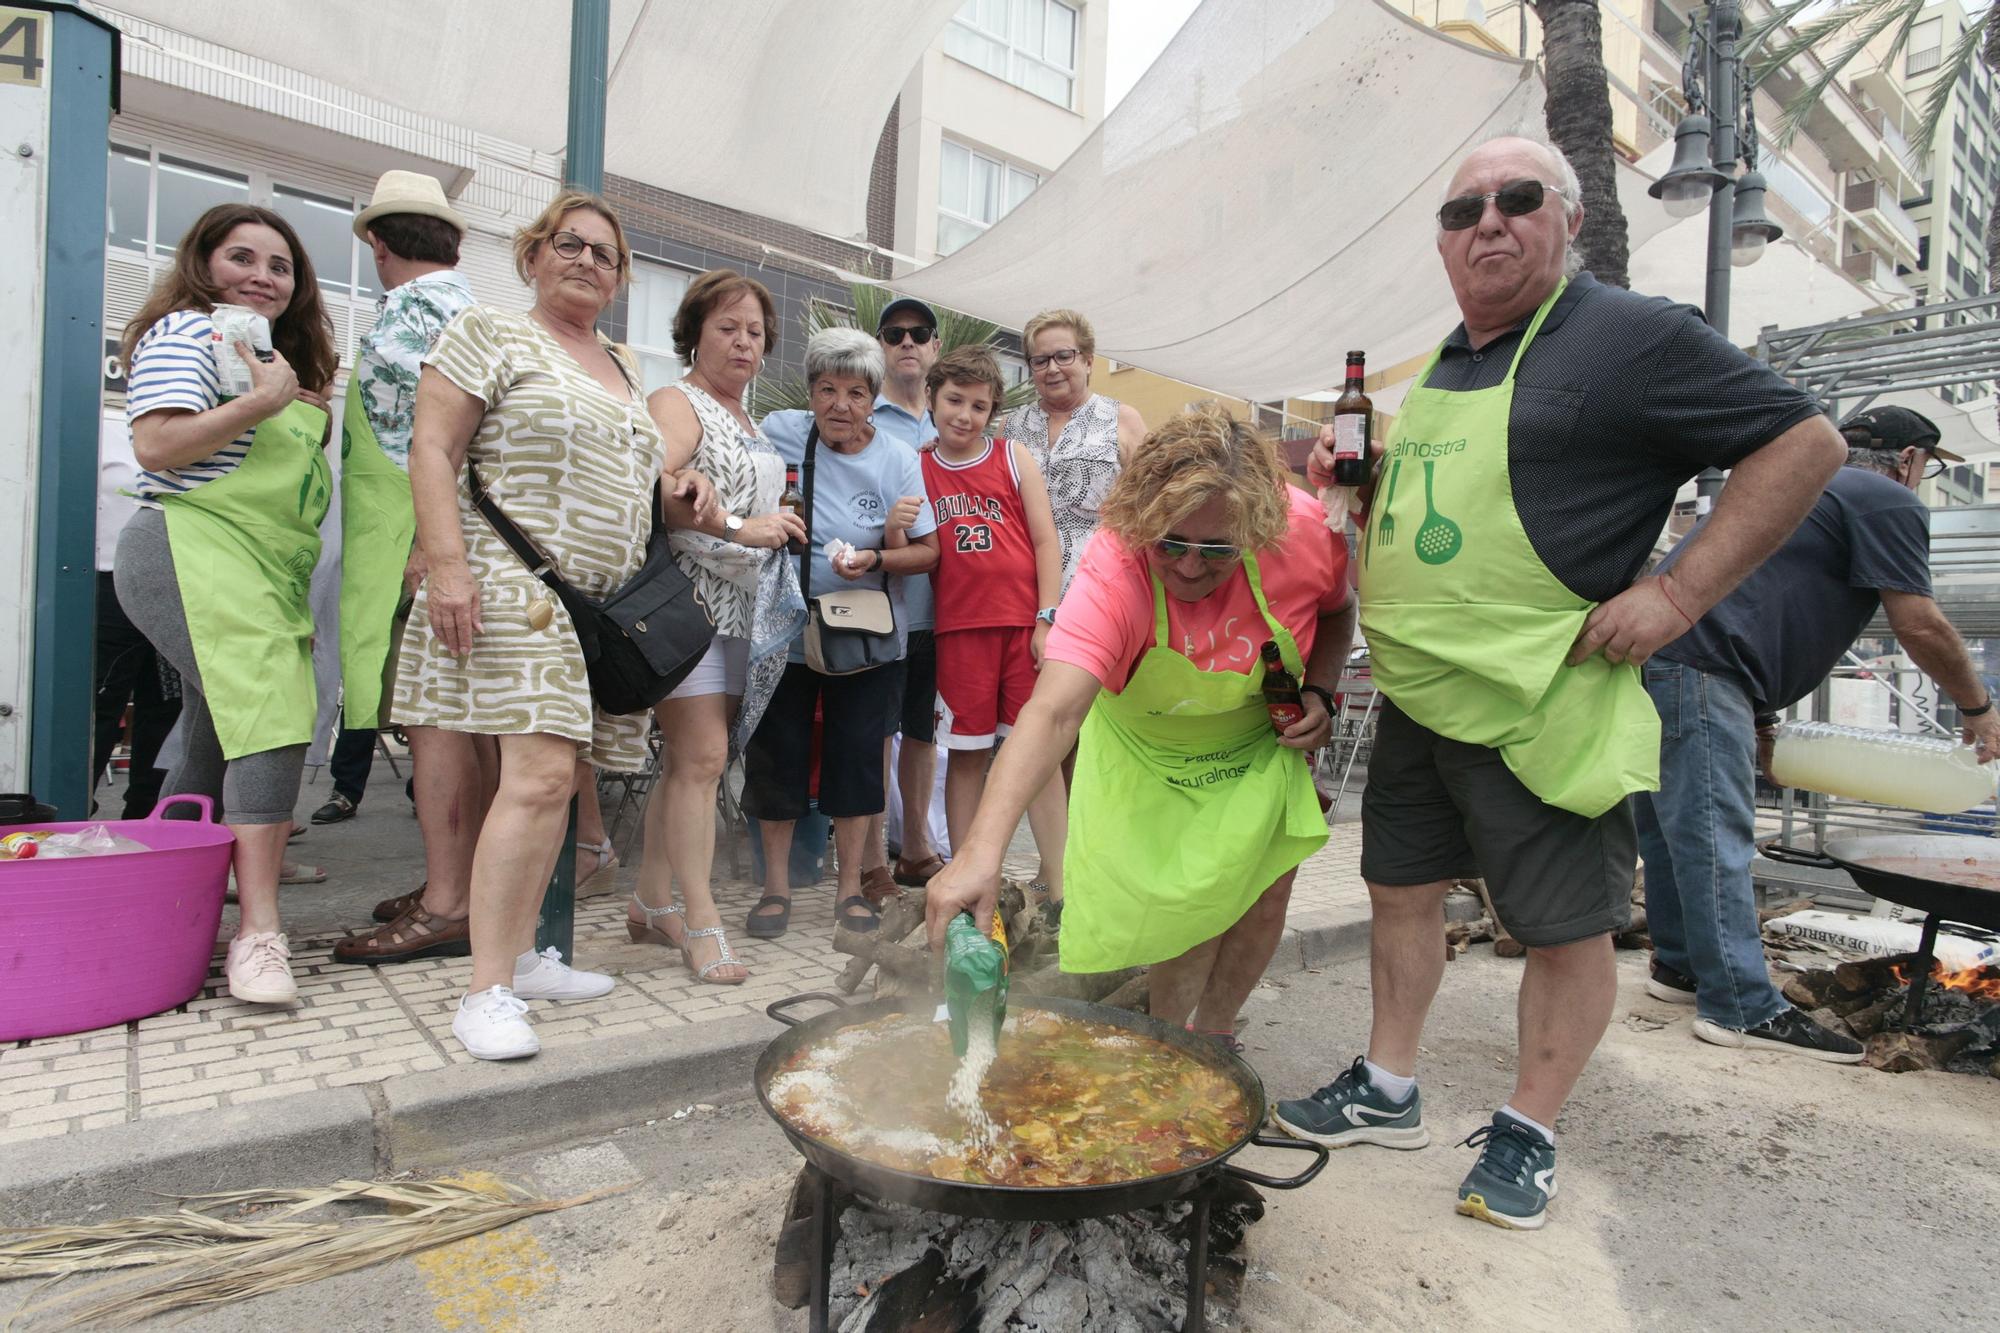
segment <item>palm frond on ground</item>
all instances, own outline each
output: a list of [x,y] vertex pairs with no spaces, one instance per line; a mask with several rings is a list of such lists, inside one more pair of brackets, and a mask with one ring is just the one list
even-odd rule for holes
[[[805,341],[832,327],[857,328],[871,333],[878,327],[882,310],[895,298],[891,291],[875,284],[855,283],[849,287],[851,306],[845,308],[817,297],[810,299],[799,321]],[[752,389],[750,407],[754,416],[760,419],[772,411],[809,408],[809,390],[801,374],[761,375]],[[966,345],[985,345],[998,349],[1002,332],[999,325],[948,308],[933,306],[940,322],[937,332],[941,353]],[[1026,381],[1011,387],[1001,406],[1004,412],[1033,399],[1032,383]]]

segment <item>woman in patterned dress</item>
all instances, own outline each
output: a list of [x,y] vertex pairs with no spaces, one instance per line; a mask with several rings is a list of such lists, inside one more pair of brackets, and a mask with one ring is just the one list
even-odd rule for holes
[[[665,440],[668,471],[694,468],[712,483],[716,505],[704,515],[677,501],[668,506],[675,555],[715,618],[716,636],[703,661],[655,710],[666,751],[662,777],[646,807],[647,845],[664,853],[645,858],[627,918],[632,940],[676,947],[699,981],[739,985],[750,975],[731,949],[712,896],[710,879],[715,845],[714,800],[729,757],[732,722],[747,690],[758,586],[772,570],[797,580],[781,550],[807,534],[798,515],[778,508],[786,464],[760,437],[743,405],[743,395],[776,341],[776,311],[768,290],[754,279],[720,268],[691,283],[673,320],[674,351],[690,368],[682,381],[653,392],[647,405]],[[670,903],[671,883],[679,880],[683,903]],[[769,645],[782,660],[784,643]]]
[[577,759],[622,772],[642,769],[648,715],[608,717],[593,708],[582,650],[566,610],[478,514],[465,484],[467,467],[475,468],[492,499],[581,592],[602,596],[627,582],[643,561],[661,479],[664,443],[645,407],[635,368],[594,326],[629,273],[631,255],[614,212],[593,196],[566,191],[514,239],[517,270],[536,295],[526,314],[477,305],[459,315],[425,359],[419,386],[410,463],[419,545],[428,567],[399,654],[393,721],[498,737],[500,783],[481,830],[471,873],[472,980],[452,1027],[468,1051],[483,1060],[532,1056],[540,1047],[526,1016],[528,999],[584,999],[607,993],[610,977],[571,970],[550,950],[538,956],[531,946],[540,903],[564,836]]
[[1063,587],[1066,591],[1089,538],[1098,526],[1100,504],[1131,452],[1145,436],[1145,425],[1137,409],[1090,390],[1095,345],[1093,328],[1083,314],[1067,309],[1050,309],[1034,316],[1024,328],[1023,343],[1038,401],[1014,410],[1003,423],[999,435],[1023,444],[1045,474],[1063,555]]

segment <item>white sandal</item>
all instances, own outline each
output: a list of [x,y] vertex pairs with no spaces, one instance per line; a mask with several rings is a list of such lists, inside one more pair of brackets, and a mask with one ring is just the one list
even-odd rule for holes
[[[739,985],[748,980],[747,967],[744,976],[714,979],[711,974],[724,965],[743,965],[734,954],[722,925],[706,928],[687,927],[687,942],[680,946],[684,961],[700,982],[724,985]],[[692,961],[691,946],[695,939],[715,938],[719,948],[719,957],[698,969]]]
[[684,906],[677,904],[671,904],[665,907],[656,908],[646,905],[635,891],[631,896],[631,901],[646,917],[644,922],[627,919],[628,937],[635,943],[657,943],[686,952],[684,942],[675,940],[668,932],[653,923],[661,917],[682,916],[684,933],[686,931]]
[[608,836],[602,843],[592,843],[579,840],[574,845],[578,853],[590,852],[598,857],[598,865],[589,875],[578,878],[575,887],[579,891],[602,874],[617,868],[621,862]]

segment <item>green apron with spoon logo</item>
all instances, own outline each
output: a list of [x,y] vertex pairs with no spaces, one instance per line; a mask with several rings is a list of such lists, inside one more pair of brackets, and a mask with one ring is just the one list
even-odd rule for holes
[[317,711],[311,640],[315,629],[307,598],[321,546],[319,527],[331,504],[331,471],[322,447],[329,415],[301,400],[258,425],[249,452],[235,469],[186,493],[161,495],[169,542],[202,688],[225,759],[310,742]]
[[1452,393],[1426,387],[1442,349],[1434,350],[1397,416],[1362,553],[1360,621],[1378,688],[1415,722],[1450,739],[1496,749],[1527,789],[1549,804],[1590,818],[1604,814],[1631,792],[1658,790],[1659,721],[1635,665],[1609,663],[1599,654],[1572,668],[1564,662],[1594,604],[1566,588],[1537,555],[1514,506],[1508,454],[1509,418],[1520,361],[1562,292],[1559,286],[1533,317],[1501,385]]
[[[1060,966],[1064,972],[1106,972],[1173,959],[1233,927],[1272,883],[1319,850],[1329,836],[1303,752],[1280,746],[1261,692],[1266,669],[1260,659],[1249,673],[1201,669],[1172,647],[1164,586],[1153,573],[1156,636],[1122,691],[1099,693],[1082,728],[1070,804],[1071,835],[1064,850],[1065,899]],[[1255,555],[1245,551],[1242,566],[1270,639],[1278,644],[1285,668],[1301,679],[1304,664],[1293,636],[1268,608]]]
[[340,631],[345,726],[372,729],[384,724],[384,690],[395,620],[406,598],[403,577],[416,533],[409,475],[382,448],[366,411],[359,373],[351,374],[342,423],[342,569]]

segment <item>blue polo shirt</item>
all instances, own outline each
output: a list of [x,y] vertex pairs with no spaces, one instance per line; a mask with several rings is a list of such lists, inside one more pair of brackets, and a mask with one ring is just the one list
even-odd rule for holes
[[[937,437],[938,433],[927,407],[920,416],[915,416],[883,395],[877,394],[872,419],[878,432],[900,441],[916,452]],[[892,578],[891,591],[897,605],[899,621],[912,630],[930,630],[934,627],[935,613],[930,577],[925,574]]]

